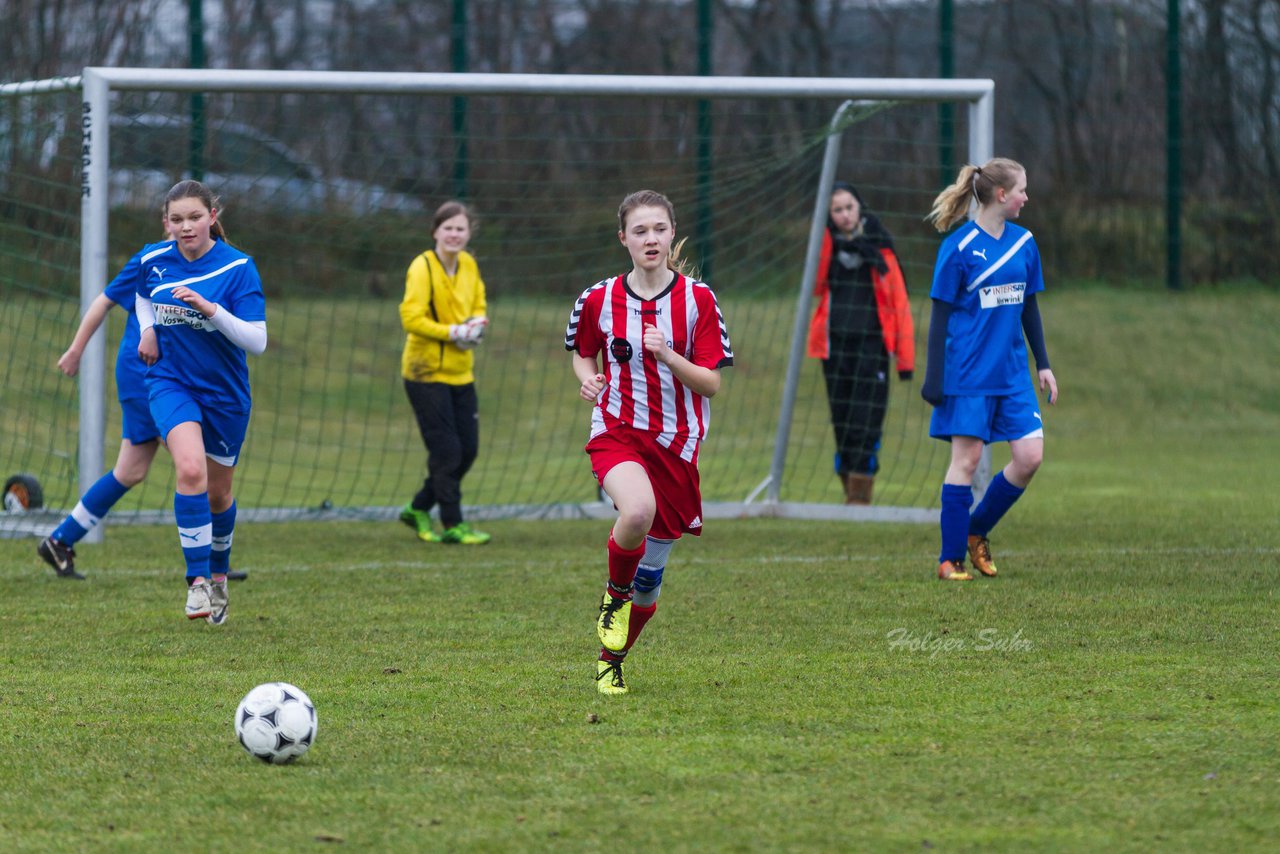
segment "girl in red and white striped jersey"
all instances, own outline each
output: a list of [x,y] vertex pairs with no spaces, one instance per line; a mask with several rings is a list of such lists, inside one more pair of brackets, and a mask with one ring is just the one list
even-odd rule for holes
[[578,298],[570,317],[565,339],[583,399],[594,404],[587,452],[596,478],[619,512],[608,541],[608,580],[596,624],[602,644],[595,683],[602,694],[626,693],[621,664],[646,623],[654,615],[666,561],[675,538],[701,532],[701,500],[697,464],[699,448],[710,423],[709,399],[721,388],[720,368],[732,365],[733,356],[724,321],[711,288],[689,276],[679,253],[684,241],[673,245],[676,225],[672,203],[660,193],[643,189],[625,197],[619,209],[619,239],[632,258],[632,271],[594,284]]

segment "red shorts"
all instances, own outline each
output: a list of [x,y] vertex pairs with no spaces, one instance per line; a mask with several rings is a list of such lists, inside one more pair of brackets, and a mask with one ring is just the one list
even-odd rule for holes
[[648,535],[661,539],[679,539],[683,534],[700,535],[702,526],[699,471],[695,465],[682,459],[675,453],[659,445],[648,432],[621,427],[610,429],[590,440],[585,448],[590,457],[593,473],[600,484],[612,468],[622,462],[635,462],[642,466],[648,475],[656,500],[656,514]]

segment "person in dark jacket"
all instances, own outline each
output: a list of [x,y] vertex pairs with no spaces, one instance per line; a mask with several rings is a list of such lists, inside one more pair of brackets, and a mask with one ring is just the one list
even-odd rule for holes
[[823,370],[836,442],[834,468],[844,487],[845,504],[866,505],[871,503],[884,419],[887,411],[890,356],[894,358],[899,379],[911,380],[914,369],[914,332],[905,282],[890,233],[866,207],[854,186],[838,181],[833,186],[828,219],[815,285],[816,306],[808,339],[808,355],[823,360]]

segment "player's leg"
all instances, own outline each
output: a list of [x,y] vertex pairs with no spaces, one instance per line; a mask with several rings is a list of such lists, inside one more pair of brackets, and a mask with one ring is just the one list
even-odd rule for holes
[[871,503],[875,476],[879,468],[878,457],[884,419],[887,411],[889,359],[878,331],[875,336],[866,338],[858,348],[858,358],[853,365],[852,397],[853,401],[848,428],[846,459],[847,473],[845,477],[846,504],[867,505]]
[[105,474],[86,491],[72,511],[49,536],[40,542],[37,548],[38,554],[63,578],[84,578],[74,568],[74,546],[105,517],[112,507],[133,487],[145,479],[158,448],[158,434],[145,399],[121,399],[123,430],[121,446],[113,470]]
[[206,618],[209,612],[208,580],[211,545],[211,515],[208,494],[208,475],[203,427],[203,412],[188,390],[176,384],[165,381],[156,381],[149,390],[150,412],[173,461],[175,472],[174,514],[186,570],[187,592],[186,614],[189,619]]
[[597,630],[602,645],[608,650],[616,652],[624,650],[628,636],[634,581],[639,563],[645,552],[645,537],[653,522],[656,506],[653,489],[645,468],[636,460],[624,460],[612,466],[604,476],[602,486],[618,510],[618,517],[611,531],[607,545],[608,565],[608,579],[597,620]]
[[211,515],[211,548],[209,564],[210,579],[209,583],[210,609],[207,619],[212,625],[222,625],[227,619],[229,600],[227,585],[237,509],[232,489],[234,466],[228,466],[210,457],[207,461],[209,500]]
[[986,576],[996,576],[997,569],[990,552],[989,533],[1022,496],[1039,466],[1043,456],[1043,438],[1036,437],[1010,441],[1011,461],[992,479],[982,500],[971,516],[968,541],[968,551],[973,565]]
[[[645,471],[648,477],[649,491],[654,497],[654,514],[644,541],[643,552],[635,572],[625,643],[621,649],[601,648],[597,668],[598,686],[605,677],[622,679],[622,663],[656,612],[663,576],[674,542],[686,534],[697,536],[702,530],[702,508],[699,475],[696,464],[650,442],[642,447]],[[622,693],[601,687],[605,693]]]
[[632,648],[646,625],[656,612],[664,571],[675,540],[647,536],[645,546],[645,553],[641,559],[635,575],[631,614],[624,652]]
[[850,355],[843,339],[833,336],[830,342],[830,351],[827,359],[822,360],[822,370],[835,442],[833,465],[835,473],[847,495],[848,476],[853,470],[856,454],[851,433],[854,416],[855,397],[853,392],[855,355]]
[[246,435],[249,421],[249,413],[240,414],[219,411],[206,414],[203,423],[203,435],[206,452],[206,469],[211,528],[211,546],[209,563],[210,581],[210,612],[207,618],[211,624],[220,625],[226,621],[229,600],[227,587],[237,511],[233,490],[233,478]]
[[439,491],[441,520],[445,529],[441,537],[442,542],[453,544],[479,545],[490,542],[490,534],[472,528],[463,518],[461,507],[461,482],[478,456],[479,439],[478,401],[474,383],[460,386],[450,387],[457,454],[456,462],[449,474],[446,482],[447,490]]
[[212,527],[208,488],[208,474],[201,422],[187,419],[168,430],[166,442],[175,466],[176,486],[173,507],[186,570],[185,575],[188,586],[186,616],[190,619],[204,619],[210,614],[209,585],[209,563],[212,539]]
[[970,509],[973,501],[971,484],[981,457],[983,447],[989,436],[991,403],[986,397],[948,396],[933,411],[930,424],[930,437],[943,439],[951,443],[951,458],[941,491],[940,531],[941,539],[938,575],[941,580],[971,581],[972,575],[964,569]]
[[441,423],[446,414],[442,409],[441,395],[448,392],[440,383],[423,383],[405,379],[404,384],[424,446],[428,453],[427,474],[420,489],[401,510],[399,516],[400,521],[414,530],[418,537],[425,542],[439,542],[439,535],[435,533],[430,515],[431,509],[437,505],[437,499],[433,483],[431,457],[433,444],[438,444],[435,437],[442,428]]
[[635,572],[625,642],[619,651],[601,646],[597,664],[597,685],[600,692],[613,694],[624,693],[628,690],[623,675],[623,662],[647,624],[655,614],[661,589],[662,577],[674,540],[646,536],[643,555]]
[[993,440],[1007,439],[1010,445],[1011,461],[993,479],[970,519],[968,543],[968,551],[972,564],[985,576],[996,576],[997,569],[990,552],[989,533],[1021,497],[1041,464],[1043,457],[1043,429],[1034,390],[1029,388],[1018,394],[999,399],[993,431]]
[[973,577],[964,568],[969,521],[969,512],[973,502],[972,480],[980,460],[984,442],[976,437],[966,436],[952,436],[951,460],[941,491],[939,577],[944,580],[969,580]]

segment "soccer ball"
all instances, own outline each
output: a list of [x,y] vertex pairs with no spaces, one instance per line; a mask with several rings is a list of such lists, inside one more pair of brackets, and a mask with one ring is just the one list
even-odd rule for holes
[[308,696],[296,686],[282,682],[271,682],[256,686],[244,697],[236,711],[234,725],[239,742],[250,754],[265,762],[273,764],[285,764],[293,761],[307,752],[316,735],[317,719],[315,708]]

